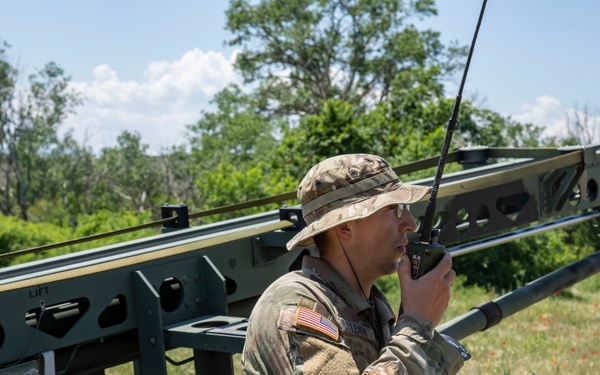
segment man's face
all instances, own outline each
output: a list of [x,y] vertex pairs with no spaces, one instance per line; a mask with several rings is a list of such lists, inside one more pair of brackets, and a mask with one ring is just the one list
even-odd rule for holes
[[369,217],[356,221],[355,226],[357,235],[354,239],[354,249],[356,254],[360,256],[361,261],[370,274],[376,277],[396,272],[397,262],[406,251],[405,247],[408,243],[407,233],[416,231],[416,224],[414,219],[408,208],[401,210],[402,216],[398,217],[398,205],[393,205],[382,208]]

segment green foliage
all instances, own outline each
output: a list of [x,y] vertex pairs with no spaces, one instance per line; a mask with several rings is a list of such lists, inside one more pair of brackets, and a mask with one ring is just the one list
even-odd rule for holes
[[571,231],[555,231],[542,233],[535,236],[525,238],[457,258],[453,262],[456,273],[466,276],[466,285],[478,285],[489,289],[502,290],[511,290],[590,254],[598,243],[598,239],[590,239],[591,233],[582,225]]
[[108,207],[122,207],[126,209],[142,212],[150,208],[156,207],[157,202],[161,202],[161,192],[159,188],[161,178],[155,160],[147,155],[148,145],[141,143],[141,136],[137,133],[131,133],[125,130],[117,138],[117,147],[103,148],[98,163],[103,177],[101,183],[110,194],[104,194],[104,202],[112,201]]
[[200,207],[200,198],[198,190],[194,184],[201,172],[201,165],[194,162],[194,158],[186,149],[184,145],[174,146],[164,155],[160,157],[161,165],[164,169],[163,181],[164,181],[165,202],[185,203],[192,207]]
[[363,112],[374,105],[385,100],[395,84],[396,78],[406,70],[434,67],[443,74],[449,74],[461,64],[456,64],[456,57],[464,55],[465,50],[460,48],[446,48],[439,42],[439,33],[428,30],[420,31],[410,24],[411,18],[424,18],[438,13],[432,0],[406,2],[395,0],[368,1],[346,0],[304,0],[291,2],[283,0],[267,0],[256,3],[245,0],[232,0],[227,11],[227,29],[234,35],[228,44],[244,48],[236,62],[236,67],[247,82],[258,83],[257,95],[268,99],[276,109],[277,114],[282,116],[318,114],[321,110],[321,103],[331,99],[352,103],[358,112]]
[[190,142],[194,158],[202,170],[210,170],[220,163],[230,163],[236,165],[247,163],[255,163],[264,159],[277,144],[274,135],[275,127],[267,118],[260,113],[263,105],[254,96],[242,93],[241,89],[235,85],[231,85],[216,95],[212,101],[217,107],[216,113],[203,113],[202,118],[195,124],[188,127],[190,134]]
[[[142,214],[130,211],[113,212],[105,210],[101,210],[96,213],[89,215],[83,215],[78,219],[79,224],[74,230],[73,234],[76,238],[89,236],[94,234],[110,232],[120,229],[127,228],[149,222],[153,219],[149,213],[144,213]],[[127,235],[132,238],[139,238],[139,235]],[[109,241],[108,242],[113,243],[113,241]],[[154,229],[152,232],[156,232]]]
[[[213,103],[217,105],[218,110],[214,113],[203,113],[202,118],[195,124],[188,127],[190,137],[191,155],[186,173],[193,175],[193,180],[188,180],[193,184],[194,196],[197,209],[204,210],[266,197],[276,194],[293,190],[295,186],[294,179],[282,171],[278,162],[273,158],[278,142],[274,135],[276,126],[259,110],[264,107],[254,96],[242,93],[239,87],[232,85],[215,96]],[[212,222],[228,218],[274,209],[277,205],[252,208],[226,214],[203,218],[201,222]],[[182,155],[180,160],[187,157]]]
[[364,126],[361,116],[356,114],[353,106],[346,102],[329,100],[323,104],[323,111],[319,114],[306,116],[301,119],[297,127],[285,131],[277,156],[272,160],[282,160],[281,164],[288,174],[301,177],[310,167],[319,161],[332,156],[341,154],[362,152],[371,153],[373,149],[369,142],[368,128]]
[[[83,215],[77,218],[79,225],[75,228],[61,226],[49,223],[32,223],[13,217],[0,216],[0,253],[6,253],[34,248],[41,246],[61,243],[73,239],[77,239],[97,234],[102,234],[143,224],[151,221],[150,215],[124,211],[120,213],[105,211],[101,211],[92,215]],[[32,253],[5,260],[0,263],[3,266],[31,261],[57,255],[70,253],[135,239],[159,233],[159,229],[144,229],[74,245],[47,250],[41,253]]]
[[325,104],[323,112],[319,115],[307,116],[301,120],[301,129],[307,133],[304,135],[305,147],[312,151],[312,155],[304,155],[314,160],[318,160],[335,155],[350,153],[365,152],[370,148],[366,138],[365,129],[354,122],[354,109],[350,104],[337,101],[328,100]]
[[543,128],[532,124],[521,124],[490,110],[475,107],[471,102],[467,101],[461,104],[461,111],[457,128],[458,129],[456,143],[457,147],[475,146],[504,147],[538,147],[542,145],[541,143]]
[[59,227],[48,223],[30,223],[18,218],[9,216],[0,216],[0,253],[6,253],[18,250],[64,241],[68,239],[70,234],[68,229]]
[[[198,181],[198,188],[205,194],[204,203],[204,209],[209,209],[266,197],[294,190],[295,185],[292,178],[286,176],[280,179],[268,177],[267,165],[263,163],[248,167],[236,166],[231,164],[221,163],[213,171],[205,174],[203,179]],[[283,203],[279,203],[245,209],[235,212],[213,216],[202,220],[204,222],[213,222],[229,218],[262,212],[280,207]]]
[[388,300],[393,308],[398,308],[400,305],[400,286],[398,277],[395,273],[390,275],[386,275],[378,279],[376,282],[377,287],[385,294]]
[[78,144],[72,137],[69,132],[60,143],[54,148],[49,156],[51,167],[48,172],[48,177],[45,183],[45,189],[43,197],[32,203],[29,210],[29,220],[36,222],[46,221],[60,225],[76,226],[77,222],[76,218],[82,214],[89,214],[95,212],[97,208],[97,200],[102,194],[97,190],[99,177],[95,172],[97,161],[89,148]]
[[81,102],[79,94],[69,89],[68,84],[70,79],[59,66],[51,62],[35,73],[29,76],[28,86],[17,88],[19,72],[8,63],[6,53],[8,45],[0,40],[0,80],[0,171],[3,178],[0,182],[0,209],[4,215],[17,214],[24,219],[28,220],[28,210],[33,203],[42,197],[53,165],[51,154],[60,142],[57,134],[59,125]]
[[[81,215],[78,219],[78,226],[74,228],[72,238],[81,238],[97,234],[104,234],[123,229],[131,228],[142,224],[146,224],[152,222],[153,218],[150,212],[138,213],[140,212],[126,211],[115,212],[102,210],[94,214],[88,215]],[[160,232],[160,227],[155,227],[141,230],[138,230],[87,242],[83,244],[72,246],[62,251],[62,253],[91,249],[159,234]]]

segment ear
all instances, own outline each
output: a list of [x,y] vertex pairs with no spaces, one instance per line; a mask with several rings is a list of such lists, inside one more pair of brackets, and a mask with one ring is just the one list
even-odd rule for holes
[[342,240],[349,240],[352,236],[352,229],[348,222],[337,225],[333,229],[338,237]]

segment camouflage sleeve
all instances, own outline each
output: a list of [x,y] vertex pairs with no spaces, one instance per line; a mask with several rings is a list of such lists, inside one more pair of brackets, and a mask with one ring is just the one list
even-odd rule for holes
[[[322,375],[351,374],[359,374],[356,359],[352,356],[350,348],[342,340],[338,340],[326,332],[320,332],[312,327],[297,325],[298,306],[286,306],[280,312],[276,330],[261,329],[259,334],[266,345],[247,344],[244,351],[244,370],[246,374],[318,374]],[[463,366],[463,359],[434,329],[430,322],[413,315],[402,315],[387,346],[380,353],[380,357],[368,366],[362,373],[366,375],[397,374],[454,374]]]
[[462,368],[464,361],[460,354],[435,330],[432,323],[416,315],[410,314],[400,315],[389,344],[381,352],[381,356],[366,369],[363,374],[373,375],[390,374],[455,374]]

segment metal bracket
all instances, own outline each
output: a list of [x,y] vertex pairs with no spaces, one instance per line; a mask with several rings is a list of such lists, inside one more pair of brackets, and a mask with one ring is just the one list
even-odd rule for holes
[[169,232],[175,230],[189,228],[189,214],[187,205],[181,204],[171,204],[165,203],[161,208],[161,215],[162,219],[172,218],[176,213],[176,219],[169,223],[165,223],[162,227],[162,233]]
[[301,207],[289,207],[286,206],[279,208],[279,217],[281,221],[286,220],[290,221],[295,224],[290,227],[283,229],[285,231],[294,231],[298,232],[306,227],[306,223],[303,218],[302,211]]
[[241,353],[243,349],[248,322],[246,318],[242,318],[219,315],[207,315],[181,323],[165,327],[165,339],[167,344],[174,347],[186,347],[190,348],[231,353]]
[[283,232],[273,232],[264,234],[253,238],[252,241],[252,249],[254,264],[256,266],[265,265],[276,261],[281,256],[288,253],[286,246],[287,241],[290,239],[289,233]]

